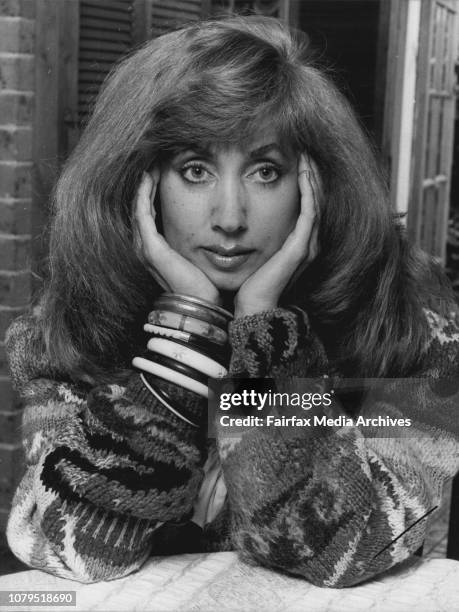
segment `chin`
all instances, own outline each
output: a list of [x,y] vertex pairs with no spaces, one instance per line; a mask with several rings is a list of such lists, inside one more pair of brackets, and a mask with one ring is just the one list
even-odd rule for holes
[[239,289],[243,282],[244,281],[231,280],[229,279],[225,281],[214,281],[215,286],[216,286],[219,291],[225,291],[232,292],[236,293]]
[[223,291],[237,292],[243,283],[250,275],[246,273],[232,274],[215,272],[211,273],[207,269],[206,273],[218,290]]

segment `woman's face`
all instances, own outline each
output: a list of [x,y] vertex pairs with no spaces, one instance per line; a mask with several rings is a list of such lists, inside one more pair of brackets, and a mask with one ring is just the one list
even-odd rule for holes
[[212,147],[208,150],[186,149],[161,166],[159,190],[164,234],[169,245],[203,271],[219,290],[237,291],[244,281],[270,258],[282,245],[294,226],[299,212],[298,161],[296,156],[281,149],[276,137],[270,134],[265,134],[243,148],[236,147],[220,148]]

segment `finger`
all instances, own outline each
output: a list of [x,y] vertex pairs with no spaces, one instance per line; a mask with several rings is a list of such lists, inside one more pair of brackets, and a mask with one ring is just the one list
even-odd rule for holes
[[318,231],[319,225],[317,217],[314,222],[313,227],[311,231],[310,237],[308,245],[308,252],[307,259],[308,263],[315,259],[317,255],[319,250],[318,244]]
[[292,287],[312,261],[316,258],[318,251],[318,225],[317,218],[314,222],[309,239],[307,248],[307,252],[305,256],[295,270],[287,284],[288,288]]
[[[308,202],[311,200],[316,213],[318,212],[316,209],[316,205],[318,205],[320,193],[319,184],[319,175],[317,166],[309,156],[302,154],[299,161],[298,176],[299,187],[302,199],[302,203]],[[301,208],[304,210],[305,206]]]
[[313,195],[313,199],[316,218],[320,221],[320,204],[322,193],[322,189],[321,185],[320,174],[317,166],[314,161],[310,159],[311,172],[310,177],[310,184]]
[[142,243],[140,233],[138,229],[137,221],[134,219],[132,226],[133,236],[133,244],[135,253],[139,256],[143,255],[142,254]]
[[171,291],[171,288],[165,277],[159,273],[159,272],[146,257],[144,247],[138,226],[136,220],[133,225],[134,249],[137,255],[147,269],[160,286],[166,291]]
[[304,233],[310,233],[316,214],[315,200],[316,196],[313,184],[313,169],[311,165],[306,159],[305,155],[303,153],[300,157],[298,168],[298,181],[301,199],[301,204],[300,213],[297,222],[297,226],[294,231],[304,236]]
[[304,169],[306,170],[306,178],[308,179],[309,185],[313,192],[316,197],[316,202],[319,203],[321,192],[321,179],[319,169],[316,163],[308,153],[306,153],[301,156],[303,159],[300,172]]
[[158,270],[152,267],[148,267],[151,274],[158,284],[166,291],[172,291],[172,287],[164,276],[160,274]]
[[135,213],[136,217],[144,217],[151,216],[151,204],[150,206],[151,198],[155,196],[157,182],[153,180],[153,176],[145,172],[144,171],[141,182],[137,190]]
[[163,251],[169,252],[169,248],[163,236],[158,233],[155,220],[156,213],[153,206],[158,180],[158,174],[154,173],[151,175],[144,173],[141,183],[138,189],[135,213],[135,217],[142,241],[144,251],[148,259],[156,252],[160,256]]
[[155,166],[152,171],[151,176],[152,181],[153,185],[150,194],[150,211],[152,216],[156,221],[156,211],[154,205],[155,198],[160,176],[159,168]]

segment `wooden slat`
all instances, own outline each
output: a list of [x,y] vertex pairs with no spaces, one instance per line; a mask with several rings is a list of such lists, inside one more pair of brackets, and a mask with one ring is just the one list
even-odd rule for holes
[[433,232],[435,243],[433,252],[437,255],[442,258],[443,262],[446,249],[447,231],[447,226],[449,214],[449,202],[447,201],[448,183],[442,182],[437,185],[437,209],[436,224],[433,230]]
[[441,6],[437,2],[436,7],[437,36],[436,38],[435,57],[435,68],[434,75],[435,73],[433,89],[437,90],[441,90],[441,76],[444,59],[443,52],[444,54],[445,35],[446,15],[446,11],[445,7]]
[[431,231],[435,221],[437,192],[434,185],[433,186],[424,190],[422,201],[422,222],[420,230],[420,240],[421,244],[426,251],[431,253],[433,249],[432,231]]
[[128,11],[132,10],[130,3],[123,0],[83,0],[81,3],[83,9],[89,10],[93,8],[97,9],[101,9],[105,11],[111,11],[118,12],[128,10]]
[[425,177],[426,144],[427,140],[428,114],[428,90],[431,82],[430,71],[430,63],[432,44],[432,36],[433,6],[429,0],[422,0],[421,15],[421,25],[418,54],[418,71],[416,93],[416,105],[417,117],[415,129],[415,140],[413,150],[414,155],[413,162],[413,177],[407,221],[407,228],[408,234],[413,242],[419,245],[424,243],[423,229],[425,225],[424,202],[424,195],[422,187],[422,182]]
[[132,20],[132,16],[131,12],[125,11],[107,11],[102,8],[94,9],[96,8],[90,8],[84,9],[82,5],[82,13],[81,13],[83,17],[95,19],[96,18],[103,20],[107,22],[117,22],[126,24],[130,24]]
[[[91,60],[80,61],[79,66],[79,79],[89,81],[93,81],[98,78],[96,73],[99,73],[100,69],[101,68],[97,65],[101,62],[97,62],[93,57]],[[112,65],[112,62],[102,62],[102,64]]]
[[91,51],[80,50],[80,61],[85,60],[90,61],[92,60],[99,63],[108,63],[108,64],[116,62],[123,54],[121,53],[108,52],[101,50],[89,50]]
[[430,121],[430,127],[426,144],[427,150],[427,154],[425,174],[425,178],[433,178],[438,172],[438,151],[439,133],[441,126],[442,100],[437,98],[429,98],[428,103],[429,105],[431,118]]
[[[84,14],[80,14],[80,27],[82,31],[91,30],[101,31],[108,30],[109,32],[113,32],[114,26],[112,21],[107,21],[103,19],[99,18],[93,18],[88,16]],[[130,37],[131,31],[131,26],[130,22],[120,22],[116,24],[116,31],[119,33],[124,33]]]
[[438,85],[437,90],[440,91],[444,90],[447,86],[447,72],[448,72],[446,68],[448,63],[448,50],[453,42],[451,39],[451,20],[449,17],[449,11],[445,9],[445,27],[443,44],[442,55],[443,59],[441,72]]
[[78,80],[79,87],[89,86],[92,85],[95,87],[99,87],[101,83],[104,79],[105,75],[99,72],[94,72],[94,70],[87,69],[86,68],[84,72],[80,72]]
[[153,14],[154,18],[159,19],[173,19],[182,22],[192,18],[196,19],[200,19],[200,11],[194,10],[189,8],[182,10],[177,10],[173,7],[158,7],[156,11]]
[[102,76],[104,75],[101,75],[101,79],[96,82],[91,82],[91,83],[79,81],[78,86],[79,92],[96,93],[99,91],[100,86],[103,81],[105,77],[105,75],[103,79]]
[[80,102],[80,104],[86,104],[92,102],[95,98],[97,94],[91,93],[80,92],[79,98]]
[[456,4],[451,6],[455,10],[448,10],[447,14],[448,26],[448,36],[449,44],[446,55],[445,62],[445,80],[443,84],[446,90],[450,92],[450,97],[444,100],[443,129],[443,136],[440,144],[441,150],[440,154],[441,158],[441,170],[449,178],[441,187],[444,205],[442,209],[442,216],[440,222],[439,248],[438,250],[443,262],[446,260],[446,247],[448,231],[448,223],[450,208],[451,177],[452,171],[456,98],[455,97],[455,86],[456,82],[455,71],[455,65],[457,49],[457,11],[459,7]]
[[404,69],[405,43],[408,21],[408,3],[403,0],[391,0],[390,5],[388,50],[386,88],[384,104],[384,117],[382,141],[382,148],[391,181],[390,188],[392,209],[397,211],[397,183],[399,179],[398,174],[398,163],[400,156],[400,140],[399,136],[402,117],[402,104]]
[[95,97],[90,100],[85,100],[81,102],[80,103],[80,108],[79,113],[80,121],[86,115],[92,112],[96,98],[97,97]]
[[152,3],[153,9],[161,9],[167,7],[174,10],[180,11],[185,10],[185,11],[192,10],[199,12],[201,11],[201,0],[160,0],[162,1]]
[[[110,41],[110,42],[114,40],[114,28],[109,29],[93,28],[84,27],[82,31],[82,36],[79,38],[82,40],[89,40]],[[125,31],[121,31],[116,27],[116,40],[123,42],[128,45],[131,43],[132,38],[129,29]]]
[[121,40],[112,41],[83,37],[85,38],[80,38],[80,49],[87,51],[87,50],[102,51],[106,53],[113,53],[119,55],[125,52],[129,46],[125,41]]

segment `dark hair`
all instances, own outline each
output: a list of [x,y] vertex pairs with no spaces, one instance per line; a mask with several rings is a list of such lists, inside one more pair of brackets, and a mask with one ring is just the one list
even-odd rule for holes
[[417,363],[426,343],[428,331],[422,309],[436,290],[429,262],[408,245],[389,208],[386,188],[372,149],[346,100],[316,63],[304,37],[274,19],[259,17],[233,18],[197,23],[153,40],[116,66],[104,85],[82,138],[65,166],[56,189],[50,244],[50,277],[44,293],[41,322],[48,354],[56,369],[76,380],[99,381],[121,379],[141,341],[141,328],[155,296],[161,291],[134,251],[130,208],[142,174],[153,162],[191,145],[241,144],[268,125],[275,129],[281,141],[297,152],[307,151],[319,168],[323,186],[318,257],[282,299],[295,298],[309,313],[331,357],[351,376],[402,376]]

